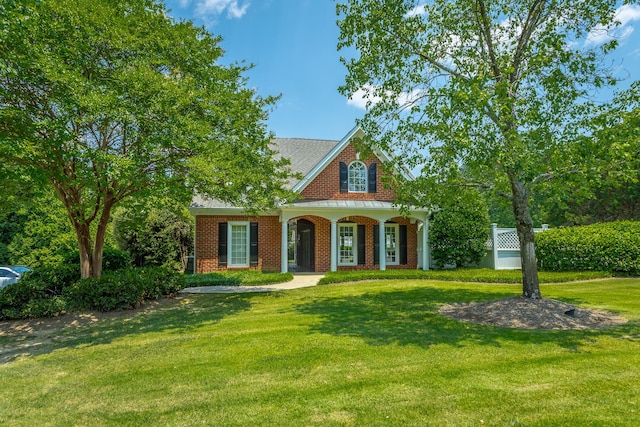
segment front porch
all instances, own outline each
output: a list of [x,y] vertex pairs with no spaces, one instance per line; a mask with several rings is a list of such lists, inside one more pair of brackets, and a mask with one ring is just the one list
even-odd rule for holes
[[279,218],[281,226],[281,271],[331,271],[355,269],[420,268],[425,270],[429,269],[428,233],[428,216],[430,212],[425,209],[412,209],[407,217],[402,217],[392,203],[379,201],[333,200],[300,202],[281,208]]

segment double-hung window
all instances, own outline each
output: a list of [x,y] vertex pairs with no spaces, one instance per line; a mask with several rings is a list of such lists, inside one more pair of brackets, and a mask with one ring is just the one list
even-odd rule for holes
[[398,246],[398,224],[385,224],[385,242],[386,264],[391,265],[397,265],[399,260]]
[[338,224],[338,263],[341,265],[356,265],[357,261],[356,253],[357,247],[357,243],[356,224]]
[[249,266],[250,249],[249,240],[249,222],[230,222],[228,227],[229,257],[228,256],[229,263],[228,265],[232,267],[245,267]]

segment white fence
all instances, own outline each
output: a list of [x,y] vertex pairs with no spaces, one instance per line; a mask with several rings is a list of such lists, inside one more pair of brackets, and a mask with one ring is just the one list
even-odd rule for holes
[[[491,234],[487,243],[487,253],[480,263],[480,267],[490,268],[498,270],[503,269],[520,269],[521,267],[519,239],[515,228],[500,228],[494,223],[491,228]],[[535,228],[533,232],[540,232],[548,229],[548,225],[543,223],[542,228]]]

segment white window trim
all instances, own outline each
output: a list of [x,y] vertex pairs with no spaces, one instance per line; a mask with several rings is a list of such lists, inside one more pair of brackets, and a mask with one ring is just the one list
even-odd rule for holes
[[[250,263],[250,232],[249,227],[250,223],[247,221],[235,221],[231,222],[228,222],[227,233],[227,267],[249,267]],[[232,255],[233,243],[233,236],[232,232],[233,226],[241,226],[245,227],[246,245],[245,252],[246,250],[246,263],[238,264],[234,264]]]
[[[399,247],[400,243],[399,242],[399,225],[394,223],[385,223],[385,251],[386,265],[399,265],[399,258],[400,254]],[[387,231],[386,233],[386,228],[394,228],[395,241],[396,245],[394,249],[395,249],[395,261],[390,261],[390,259],[386,256],[387,252],[387,244],[389,240],[386,237]]]
[[[350,163],[347,168],[348,192],[353,193],[368,193],[368,168],[366,164],[358,160],[357,160]],[[364,190],[352,190],[351,177],[351,167],[355,164],[361,164],[364,168]]]
[[[353,223],[338,223],[337,232],[337,243],[338,265],[343,266],[357,266],[358,257],[357,250],[358,246],[357,237],[357,224]],[[352,229],[353,240],[352,249],[353,258],[353,262],[341,262],[340,237],[340,231],[342,227],[348,227]]]

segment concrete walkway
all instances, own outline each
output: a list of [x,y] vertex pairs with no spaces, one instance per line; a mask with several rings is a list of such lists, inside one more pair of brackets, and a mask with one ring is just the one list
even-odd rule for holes
[[265,292],[287,290],[315,286],[324,275],[323,273],[295,273],[292,281],[272,285],[250,286],[210,286],[190,287],[182,289],[179,293],[195,294],[210,293],[238,293]]

